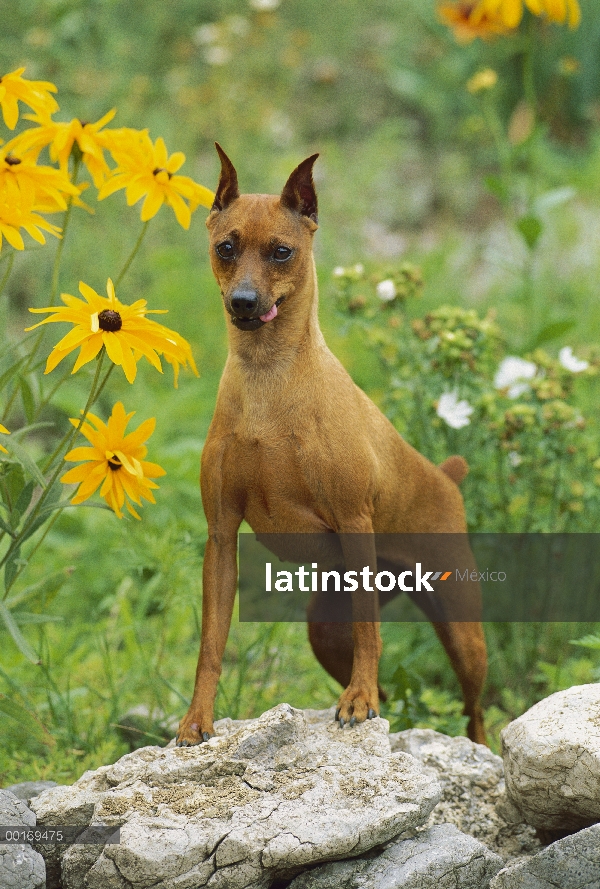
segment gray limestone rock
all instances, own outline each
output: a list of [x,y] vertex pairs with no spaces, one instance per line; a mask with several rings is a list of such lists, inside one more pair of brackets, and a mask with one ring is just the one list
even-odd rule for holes
[[0,888],[5,889],[46,889],[46,876],[44,859],[27,844],[17,844],[15,845],[0,845]]
[[541,701],[505,728],[501,734],[507,795],[527,823],[545,831],[575,831],[600,821],[600,684],[589,684],[558,692]]
[[531,858],[506,866],[491,882],[490,889],[600,889],[600,825],[595,825],[555,842]]
[[[46,889],[46,872],[43,858],[26,843],[0,845],[0,889]],[[25,803],[9,791],[0,789],[0,825],[6,827],[13,825],[17,828],[32,828],[36,826],[36,818],[33,812],[28,809]]]
[[363,856],[358,859],[328,864],[302,874],[291,883],[289,889],[488,889],[491,878],[502,868],[502,859],[477,840],[462,833],[453,825],[438,825],[419,832],[415,837],[405,839],[400,838],[388,844],[384,851],[374,857]]
[[45,790],[57,786],[57,782],[51,781],[29,781],[8,786],[4,789],[13,793],[19,799],[23,801],[28,805],[33,798]]
[[81,889],[83,878],[88,889],[198,889],[205,886],[215,889],[266,889],[276,877],[292,877],[306,867],[329,860],[357,856],[424,822],[439,798],[439,785],[409,754],[390,751],[387,722],[378,718],[341,731],[335,722],[308,721],[302,712],[282,703],[256,720],[226,727],[207,743],[191,748],[143,748],[121,758],[116,764],[85,773],[74,785],[47,790],[31,803],[40,823],[121,825],[121,844],[96,847],[95,857],[88,846],[72,846],[62,857],[63,889]]
[[481,841],[506,860],[519,855],[530,854],[542,848],[534,829],[524,824],[520,813],[507,814],[503,765],[502,760],[483,745],[477,744],[464,737],[449,737],[429,729],[411,729],[389,735],[392,750],[406,752],[418,759],[426,773],[438,779],[442,789],[441,800],[429,817],[426,826],[438,824],[453,824],[461,831]]
[[17,798],[14,794],[7,789],[2,789],[0,792],[0,825],[5,826],[12,825],[26,827],[32,827],[36,825],[36,819],[35,815],[22,800]]

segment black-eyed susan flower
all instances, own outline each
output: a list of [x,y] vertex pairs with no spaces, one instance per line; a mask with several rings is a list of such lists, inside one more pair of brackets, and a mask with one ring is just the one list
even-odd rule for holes
[[20,101],[28,106],[36,112],[44,112],[50,115],[57,111],[59,106],[51,94],[58,91],[56,86],[49,82],[28,80],[21,77],[26,68],[23,67],[0,77],[0,103],[5,124],[11,131],[15,128],[19,115],[18,101]]
[[37,164],[36,155],[25,151],[20,155],[15,154],[15,139],[0,148],[0,193],[8,195],[9,199],[18,195],[23,207],[31,210],[36,209],[48,212],[67,209],[65,196],[78,197],[81,190],[71,182],[66,173],[51,166]]
[[[5,428],[1,423],[0,425],[0,433],[8,435],[9,434],[10,434],[9,430]],[[0,452],[8,453],[7,449],[0,443]]]
[[478,11],[479,3],[475,0],[459,0],[459,2],[442,2],[438,4],[438,13],[443,22],[453,30],[456,40],[460,43],[468,43],[478,37],[486,39],[508,33],[509,29],[505,24],[499,13],[482,12]]
[[525,7],[536,16],[545,16],[550,21],[563,24],[567,21],[571,28],[577,27],[581,19],[581,13],[578,0],[478,0],[472,15],[475,24],[481,16],[499,16],[506,27],[510,29],[516,28],[520,24]]
[[45,244],[45,239],[42,230],[61,238],[61,229],[49,222],[37,213],[24,206],[19,194],[10,194],[8,188],[0,191],[0,251],[4,239],[13,247],[18,250],[25,250],[25,245],[19,229],[25,230],[38,243]]
[[[125,435],[127,424],[136,412],[126,413],[122,403],[118,402],[114,407],[107,424],[89,412],[80,430],[92,447],[76,447],[64,456],[66,461],[81,464],[69,470],[61,479],[61,483],[80,485],[71,503],[80,504],[89,498],[100,488],[100,495],[114,511],[119,518],[123,517],[122,509],[124,505],[132,516],[141,519],[130,501],[142,507],[142,499],[155,503],[152,490],[159,487],[152,479],[165,475],[165,470],[157,464],[146,461],[147,448],[145,443],[154,431],[156,420],[152,418],[145,421],[133,432]],[[71,418],[72,425],[79,426],[79,421]]]
[[133,384],[137,371],[137,361],[142,355],[162,374],[161,355],[174,367],[176,387],[179,366],[189,366],[194,373],[198,375],[189,343],[174,331],[146,317],[149,314],[164,314],[167,310],[148,310],[146,300],[138,300],[129,306],[117,300],[112,280],[108,278],[107,287],[108,297],[102,297],[84,282],[80,282],[79,290],[84,300],[68,294],[60,294],[65,307],[52,307],[28,310],[34,313],[54,312],[54,314],[26,330],[32,330],[41,325],[54,322],[69,322],[75,326],[54,348],[47,361],[45,373],[52,371],[66,356],[79,347],[79,354],[74,366],[72,373],[96,357],[104,345],[111,362],[122,367],[128,381]]
[[47,114],[26,115],[27,119],[34,121],[38,125],[23,132],[13,142],[13,152],[22,147],[28,151],[39,151],[48,145],[51,161],[58,162],[62,172],[67,175],[69,158],[75,143],[81,152],[82,160],[90,173],[95,186],[99,188],[110,173],[110,169],[104,156],[104,149],[106,145],[106,134],[101,129],[114,118],[117,109],[113,109],[94,123],[74,119],[69,122],[56,122]]
[[146,131],[124,129],[112,131],[107,137],[107,145],[118,166],[100,188],[98,196],[101,200],[121,189],[125,188],[127,203],[131,206],[144,197],[141,212],[141,220],[145,222],[154,217],[164,203],[171,206],[180,225],[185,229],[189,228],[192,212],[200,205],[211,208],[215,194],[189,177],[176,174],[185,161],[185,155],[179,151],[169,156],[163,138],[158,138],[154,144]]

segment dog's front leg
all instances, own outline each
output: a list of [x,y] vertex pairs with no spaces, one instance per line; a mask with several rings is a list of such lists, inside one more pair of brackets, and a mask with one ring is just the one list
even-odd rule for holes
[[350,683],[339,699],[336,714],[342,728],[347,723],[354,724],[377,715],[379,701],[378,678],[378,667],[382,646],[379,630],[379,602],[374,580],[377,572],[377,561],[374,536],[371,529],[367,532],[345,534],[341,532],[340,537],[346,568],[357,573],[358,587],[352,594],[353,622],[352,626],[353,648],[353,659]]
[[177,738],[177,746],[191,746],[207,740],[214,733],[213,720],[214,703],[221,670],[221,665],[230,625],[237,584],[237,532],[240,522],[228,528],[222,533],[210,533],[206,545],[203,569],[203,590],[201,642],[193,695],[189,710],[180,723]]

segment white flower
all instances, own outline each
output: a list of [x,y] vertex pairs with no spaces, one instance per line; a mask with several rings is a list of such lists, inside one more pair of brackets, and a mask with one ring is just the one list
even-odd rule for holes
[[397,293],[394,281],[389,278],[378,283],[376,289],[377,296],[383,301],[392,301],[395,297]]
[[341,277],[345,275],[345,271],[344,267],[338,266],[334,268],[333,272],[333,276],[336,277]]
[[529,389],[529,385],[526,381],[531,379],[536,375],[537,367],[534,363],[525,360],[515,356],[509,356],[502,361],[495,376],[494,383],[497,390],[508,389],[508,397],[512,398],[516,398]]
[[573,373],[578,373],[588,369],[590,363],[584,360],[577,359],[573,352],[572,348],[567,346],[562,348],[559,353],[559,361],[562,366]]
[[358,275],[362,275],[364,272],[364,267],[362,263],[357,263],[354,267],[354,273]]
[[516,451],[509,451],[508,454],[508,461],[511,467],[515,468],[519,466],[523,461],[523,459],[520,454]]
[[232,53],[227,47],[218,45],[207,46],[204,55],[205,60],[208,64],[215,65],[223,65],[228,63],[232,57]]
[[208,23],[207,24],[197,27],[193,33],[193,40],[198,45],[208,45],[217,41],[220,36],[220,30],[217,24]]
[[276,9],[280,5],[280,0],[250,0],[250,5],[255,9],[259,11],[271,11]]
[[475,409],[465,400],[458,401],[458,394],[455,389],[453,392],[447,392],[442,394],[438,402],[436,413],[442,419],[451,427],[455,429],[459,429],[470,424],[470,416]]

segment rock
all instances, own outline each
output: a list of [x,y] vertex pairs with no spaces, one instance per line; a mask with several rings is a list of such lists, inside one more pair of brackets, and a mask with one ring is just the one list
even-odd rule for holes
[[600,684],[589,684],[558,692],[541,701],[505,728],[501,734],[507,794],[526,822],[544,831],[576,831],[600,821]]
[[[5,889],[46,889],[46,874],[44,861],[41,855],[34,851],[28,843],[18,844],[0,845],[0,888]],[[19,828],[32,828],[36,826],[36,818],[33,812],[29,810],[25,803],[9,791],[0,789],[0,825],[5,827],[12,826]]]
[[442,789],[441,800],[429,817],[426,826],[445,823],[454,825],[461,831],[479,840],[506,860],[516,856],[535,852],[542,847],[533,828],[527,826],[518,812],[508,818],[502,760],[483,745],[476,744],[464,737],[449,737],[434,731],[425,729],[411,729],[389,735],[392,750],[406,752],[418,759],[426,773],[438,779]]
[[289,889],[369,889],[451,889],[487,889],[491,879],[502,867],[502,859],[477,840],[462,833],[453,825],[438,825],[419,832],[414,838],[400,838],[387,845],[383,852],[374,857],[363,856],[358,859],[328,864],[300,875],[290,884]]
[[45,790],[57,786],[57,782],[51,781],[29,781],[8,786],[4,789],[14,794],[18,799],[22,800],[28,805],[33,798]]
[[439,785],[409,754],[390,752],[387,721],[377,718],[343,731],[332,720],[308,722],[303,713],[284,703],[240,727],[220,725],[221,734],[194,748],[142,748],[121,758],[116,764],[85,773],[73,786],[50,789],[31,802],[40,823],[122,825],[120,843],[103,847],[73,846],[62,854],[63,889],[80,889],[84,879],[87,889],[198,889],[205,886],[215,889],[265,889],[277,878],[291,878],[308,866],[335,859],[357,856],[424,822],[439,798]]
[[46,883],[44,859],[27,844],[0,845],[0,886],[4,889],[45,889]]
[[24,802],[7,789],[4,789],[0,791],[0,825],[7,826],[11,825],[23,827],[34,827],[36,824],[36,816],[27,806]]
[[510,865],[498,873],[490,885],[490,889],[600,889],[600,825],[595,825],[554,843],[527,860]]

